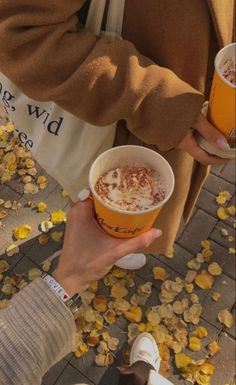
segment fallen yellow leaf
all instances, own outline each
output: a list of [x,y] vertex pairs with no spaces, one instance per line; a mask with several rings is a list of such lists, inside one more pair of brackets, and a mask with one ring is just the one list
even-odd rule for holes
[[207,375],[210,375],[214,374],[214,370],[215,370],[214,366],[211,362],[207,361],[204,362],[204,363],[200,365],[200,372]]
[[47,205],[43,202],[39,202],[37,205],[38,212],[41,212],[42,213],[46,211],[47,207]]
[[52,241],[59,242],[63,237],[64,233],[62,232],[55,231],[51,233],[51,238],[54,240]]
[[66,213],[64,211],[60,210],[56,211],[51,213],[51,221],[53,225],[56,225],[66,222]]
[[202,289],[208,289],[212,287],[214,280],[213,276],[208,273],[208,271],[204,270],[202,270],[200,274],[195,278],[195,283]]
[[233,325],[233,317],[231,313],[230,313],[228,309],[225,309],[221,310],[218,314],[218,320],[228,328],[231,328]]
[[222,274],[222,269],[220,265],[216,262],[211,263],[208,267],[208,270],[210,274],[214,276],[218,276]]
[[203,338],[207,336],[208,334],[208,332],[206,328],[202,326],[198,326],[192,333],[191,331],[191,335],[193,335],[199,338]]
[[214,292],[216,291],[212,292],[211,296],[212,300],[216,301],[216,302],[220,299],[221,295],[219,292]]
[[9,265],[7,261],[5,260],[0,260],[0,273],[4,273],[4,272],[8,271],[9,267]]
[[198,338],[194,336],[190,336],[189,339],[189,349],[195,352],[196,352],[200,351],[202,346],[201,345],[201,340]]
[[226,208],[226,212],[232,217],[235,216],[236,210],[235,206],[230,206]]
[[217,216],[222,220],[224,220],[228,218],[229,216],[229,215],[226,210],[225,208],[221,207],[217,209]]
[[111,292],[111,296],[115,298],[122,298],[128,295],[128,291],[125,286],[124,284],[123,284],[119,281],[115,283],[112,287]]
[[42,273],[40,269],[36,268],[31,268],[28,272],[28,277],[29,281],[32,281],[37,278],[41,276]]
[[216,202],[220,205],[224,204],[225,203],[230,200],[232,195],[227,191],[222,191],[224,192],[220,192],[216,198]]
[[131,322],[135,322],[137,323],[141,321],[142,315],[142,311],[140,307],[136,306],[137,307],[133,306],[135,307],[131,307],[128,311],[124,312],[124,317]]
[[220,346],[217,341],[214,340],[210,342],[207,347],[208,351],[208,353],[212,356],[214,356],[220,352],[221,350]]
[[105,312],[107,309],[107,301],[106,297],[102,295],[100,295],[96,296],[93,300],[93,305],[96,310],[100,312]]
[[168,272],[164,269],[165,268],[159,267],[158,266],[153,268],[153,274],[155,279],[157,280],[166,281],[169,276]]
[[210,249],[211,248],[211,244],[209,240],[205,240],[201,241],[201,246],[205,249]]
[[40,234],[38,238],[38,242],[40,245],[44,245],[47,244],[48,240],[48,236],[44,233],[42,234]]
[[183,353],[179,353],[175,355],[175,363],[177,368],[179,369],[183,369],[185,368],[190,364],[194,363],[194,360],[193,360],[185,354]]
[[5,218],[8,214],[9,213],[5,210],[0,210],[0,219],[1,219]]
[[45,176],[42,175],[38,177],[37,180],[37,184],[40,184],[38,185],[43,184],[47,182],[47,180]]
[[13,228],[13,235],[16,240],[24,239],[27,238],[31,231],[31,227],[29,225],[25,224],[24,224],[20,226],[15,228],[14,230]]
[[19,253],[19,247],[17,245],[13,244],[9,245],[6,249],[6,253],[8,257],[10,257],[18,253]]

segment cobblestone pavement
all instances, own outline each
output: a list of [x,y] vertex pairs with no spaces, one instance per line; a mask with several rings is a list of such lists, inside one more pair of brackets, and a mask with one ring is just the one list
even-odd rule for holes
[[[219,229],[223,227],[228,230],[230,235],[234,235],[234,229],[231,221],[222,223],[217,217],[215,198],[219,191],[227,190],[233,194],[232,203],[235,198],[235,191],[234,187],[235,173],[234,163],[231,163],[224,167],[213,168],[212,172],[206,182],[198,200],[194,214],[188,225],[181,227],[175,246],[175,257],[171,259],[157,255],[149,255],[147,265],[136,273],[136,283],[153,280],[154,287],[149,306],[160,289],[160,284],[152,278],[151,271],[154,265],[164,266],[169,273],[171,277],[178,276],[183,277],[186,272],[186,261],[190,260],[201,248],[200,241],[206,239],[211,239],[214,253],[214,258],[223,268],[223,274],[215,279],[214,290],[221,292],[221,299],[217,302],[211,301],[210,291],[199,290],[195,291],[200,297],[203,309],[200,323],[208,329],[209,335],[204,342],[205,347],[211,339],[218,338],[222,351],[212,360],[215,364],[216,372],[212,379],[212,385],[221,385],[230,384],[234,375],[234,350],[235,328],[224,330],[215,317],[220,309],[229,308],[234,314],[235,308],[235,256],[228,253],[229,244],[220,234]],[[39,233],[38,224],[48,217],[47,213],[32,213],[32,209],[28,207],[23,207],[18,214],[12,211],[4,220],[5,227],[0,233],[0,259],[7,259],[11,266],[11,270],[20,273],[25,272],[30,268],[36,266],[57,250],[61,248],[61,244],[52,241],[42,248],[35,240]],[[44,376],[43,385],[69,385],[77,383],[85,383],[89,385],[117,385],[117,371],[114,364],[108,368],[99,368],[94,365],[94,354],[91,349],[83,358],[77,359],[71,354],[57,364]],[[69,205],[68,199],[61,197],[60,188],[52,178],[48,177],[49,183],[47,189],[40,191],[35,199],[44,201],[48,206],[48,212],[58,209],[67,209]],[[23,222],[32,226],[31,239],[21,242],[20,253],[10,258],[6,256],[5,249],[12,241],[11,235],[12,229]],[[17,181],[13,181],[0,187],[0,198],[20,201],[24,205],[32,196],[26,195],[21,192]],[[121,353],[122,347],[127,339],[125,331],[127,326],[126,321],[120,317],[116,323],[110,327],[111,335],[119,337],[120,343],[117,355],[116,364],[122,363]],[[170,380],[176,385],[183,385],[184,381],[180,379],[179,374],[175,370]]]

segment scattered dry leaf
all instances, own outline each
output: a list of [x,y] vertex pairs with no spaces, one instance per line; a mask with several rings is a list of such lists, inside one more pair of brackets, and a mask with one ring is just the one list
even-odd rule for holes
[[213,276],[206,271],[207,270],[202,270],[200,274],[199,273],[195,279],[195,283],[198,284],[196,285],[202,289],[210,289],[212,287],[214,280]]
[[43,233],[44,233],[48,232],[52,227],[53,229],[53,224],[52,222],[48,220],[45,220],[40,223],[40,228]]
[[42,273],[40,269],[36,268],[31,268],[28,272],[28,280],[31,281],[32,281],[37,278],[41,276]]
[[32,183],[26,183],[24,186],[24,193],[27,194],[33,194],[33,195],[38,193],[39,189],[38,191],[38,186]]
[[201,265],[196,258],[195,258],[191,259],[191,260],[187,262],[187,265],[189,269],[198,270],[200,269]]
[[93,305],[96,310],[100,312],[105,312],[107,309],[107,301],[106,297],[102,295],[100,295],[96,296],[93,300]]
[[211,295],[212,300],[214,300],[216,302],[220,299],[221,295],[219,292],[213,291]]
[[189,349],[195,352],[196,352],[200,351],[202,347],[201,344],[201,340],[198,338],[194,336],[190,336],[189,339]]
[[103,316],[105,320],[108,324],[113,324],[116,320],[116,314],[115,310],[111,309],[108,309],[104,314]]
[[128,291],[125,286],[124,284],[123,284],[119,281],[115,283],[112,287],[111,292],[111,296],[115,298],[122,298],[127,296],[128,295]]
[[42,265],[42,269],[44,272],[48,272],[49,271],[51,267],[51,263],[50,260],[46,260]]
[[222,191],[224,192],[220,192],[216,198],[216,202],[220,205],[224,204],[225,203],[231,199],[232,195],[227,191]]
[[235,206],[230,206],[226,208],[226,209],[227,215],[228,213],[231,217],[235,216],[236,210]]
[[48,236],[44,233],[42,234],[40,234],[38,238],[38,242],[40,245],[44,245],[47,244],[48,240],[49,240]]
[[42,213],[46,211],[47,207],[47,206],[44,202],[40,202],[37,204],[37,208],[38,212]]
[[209,355],[211,356],[215,356],[216,354],[220,353],[221,349],[220,346],[217,341],[214,340],[210,342],[207,347]]
[[137,306],[132,306],[128,311],[124,312],[124,317],[131,322],[137,322],[137,323],[141,321],[142,316],[142,312],[141,308]]
[[108,355],[103,354],[99,354],[95,356],[95,362],[97,366],[106,367],[112,364],[114,360],[113,355],[110,353],[106,354]]
[[94,347],[98,345],[99,343],[99,336],[88,336],[86,342],[87,340],[87,345],[90,347]]
[[218,276],[222,274],[222,269],[220,265],[216,262],[212,262],[208,267],[208,270],[210,274],[214,276]]
[[60,242],[63,237],[64,233],[63,232],[55,231],[51,233],[51,239],[52,237],[53,241],[58,242]]
[[153,274],[155,279],[157,280],[166,281],[169,276],[168,272],[164,269],[165,268],[159,267],[158,266],[153,268]]
[[229,234],[227,230],[223,228],[220,230],[222,236],[227,237]]
[[19,253],[19,246],[15,245],[16,244],[13,244],[9,245],[6,249],[6,253],[8,257],[10,257],[18,253]]
[[3,273],[9,270],[9,265],[7,261],[6,260],[2,260],[1,258],[0,263],[0,273]]
[[231,328],[233,325],[233,317],[231,313],[230,313],[228,309],[225,309],[221,310],[218,314],[218,320],[228,328]]
[[175,355],[175,363],[177,368],[180,369],[185,368],[190,364],[195,362],[189,357],[185,354],[183,353],[179,353]]
[[60,210],[56,211],[51,213],[51,218],[50,218],[53,225],[56,225],[66,222],[66,213],[64,211]]
[[190,333],[192,337],[193,336],[200,338],[200,339],[206,337],[208,334],[208,332],[206,328],[202,326],[198,326],[197,328],[196,326],[196,329]]
[[13,228],[13,235],[16,240],[19,240],[27,238],[31,231],[31,227],[29,225],[25,224],[24,224],[20,226],[15,228],[14,230]]
[[189,283],[192,283],[195,279],[197,275],[197,272],[194,270],[188,270],[188,271],[185,277],[185,281]]
[[5,210],[0,210],[0,219],[1,219],[5,218],[8,214],[9,213]]
[[161,317],[158,311],[158,307],[156,306],[157,307],[152,307],[149,309],[148,310],[146,316],[149,323],[153,326],[159,325],[161,321]]
[[40,184],[38,185],[43,184],[47,182],[47,180],[45,176],[42,175],[38,177],[37,180],[37,184]]
[[221,207],[217,209],[217,216],[222,220],[226,220],[229,216],[229,214],[226,210],[226,208]]

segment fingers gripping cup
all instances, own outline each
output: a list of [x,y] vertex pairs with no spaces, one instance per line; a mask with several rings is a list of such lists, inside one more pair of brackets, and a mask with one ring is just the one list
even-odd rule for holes
[[[89,177],[89,185],[93,196],[96,214],[98,221],[103,229],[109,234],[118,238],[131,238],[147,231],[151,228],[162,207],[169,199],[172,194],[174,187],[174,174],[168,162],[160,155],[154,151],[140,146],[131,146],[127,145],[113,148],[105,152],[98,157],[93,164],[90,170]],[[104,199],[103,195],[99,193],[98,187],[98,181],[105,175],[105,187],[114,188],[113,196],[124,197],[122,204],[113,202],[108,199]],[[122,176],[119,173],[123,170],[127,177],[134,180],[130,187],[128,185],[125,192],[123,188],[119,190]],[[149,205],[150,197],[144,197],[146,190],[149,194],[153,187],[157,188],[153,203]],[[114,174],[114,180],[111,180],[110,172]],[[161,186],[160,191],[156,186],[160,182]],[[138,183],[140,183],[140,195],[138,189]],[[149,187],[145,190],[145,183]],[[147,174],[147,180],[144,178]]]

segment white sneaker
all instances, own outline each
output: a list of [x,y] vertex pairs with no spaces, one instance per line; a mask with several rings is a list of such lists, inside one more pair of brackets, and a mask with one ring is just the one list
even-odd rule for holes
[[142,268],[146,263],[146,257],[144,254],[132,253],[134,254],[129,254],[118,260],[115,265],[120,268],[126,269],[129,270],[136,270]]
[[130,365],[131,365],[137,361],[144,361],[148,363],[153,366],[154,369],[158,372],[159,372],[160,364],[161,360],[158,348],[156,343],[153,337],[150,333],[144,332],[139,335],[135,340],[132,347],[130,355]]

